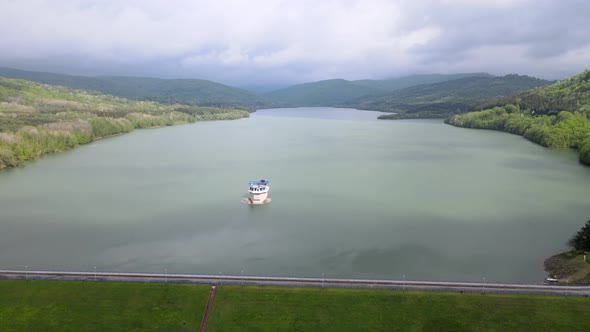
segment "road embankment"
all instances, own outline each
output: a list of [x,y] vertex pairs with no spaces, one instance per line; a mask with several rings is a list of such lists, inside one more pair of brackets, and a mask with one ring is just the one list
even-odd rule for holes
[[506,294],[533,294],[537,295],[590,296],[590,286],[570,286],[535,284],[522,284],[457,282],[397,280],[321,278],[276,277],[254,276],[182,274],[99,272],[45,271],[0,270],[0,279],[39,280],[62,280],[114,282],[178,283],[224,285],[222,284],[241,285],[297,287],[340,288],[357,288],[403,290],[437,291],[483,293]]

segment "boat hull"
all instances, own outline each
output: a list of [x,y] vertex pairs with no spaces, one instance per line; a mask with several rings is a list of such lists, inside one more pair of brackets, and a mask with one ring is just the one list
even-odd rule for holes
[[254,193],[250,192],[249,197],[249,199],[253,205],[264,204],[266,199],[268,198],[268,191],[264,192]]

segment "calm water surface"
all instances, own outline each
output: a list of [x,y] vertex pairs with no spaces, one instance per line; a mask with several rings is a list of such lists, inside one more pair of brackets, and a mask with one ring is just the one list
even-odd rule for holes
[[[387,278],[463,280],[480,281],[538,282],[543,279],[542,259],[565,248],[565,242],[590,216],[590,168],[579,165],[574,151],[545,149],[516,136],[497,132],[455,128],[433,120],[378,121],[374,112],[324,108],[259,110],[251,118],[136,131],[128,135],[102,140],[65,153],[48,156],[19,169],[0,172],[0,268],[86,270],[162,272],[166,268],[169,273],[210,273],[264,275]],[[261,178],[270,179],[272,204],[253,207],[239,203],[247,189],[247,181]]]

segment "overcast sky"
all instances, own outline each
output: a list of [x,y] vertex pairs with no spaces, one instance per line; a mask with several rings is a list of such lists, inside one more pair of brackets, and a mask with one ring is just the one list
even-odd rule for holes
[[590,67],[590,0],[348,0],[166,0],[0,0],[0,66],[78,74],[136,75],[141,76],[203,78],[234,85],[284,84],[333,78],[357,79],[364,78],[385,78],[417,73],[489,72],[493,74],[517,73],[552,79],[569,76]]

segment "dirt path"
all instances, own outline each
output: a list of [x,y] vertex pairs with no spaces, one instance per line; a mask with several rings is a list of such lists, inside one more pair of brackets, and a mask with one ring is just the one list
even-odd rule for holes
[[202,320],[200,325],[199,332],[204,332],[206,331],[207,323],[209,318],[213,303],[216,287],[217,286],[213,285],[210,290],[208,298],[208,301],[204,312]]

